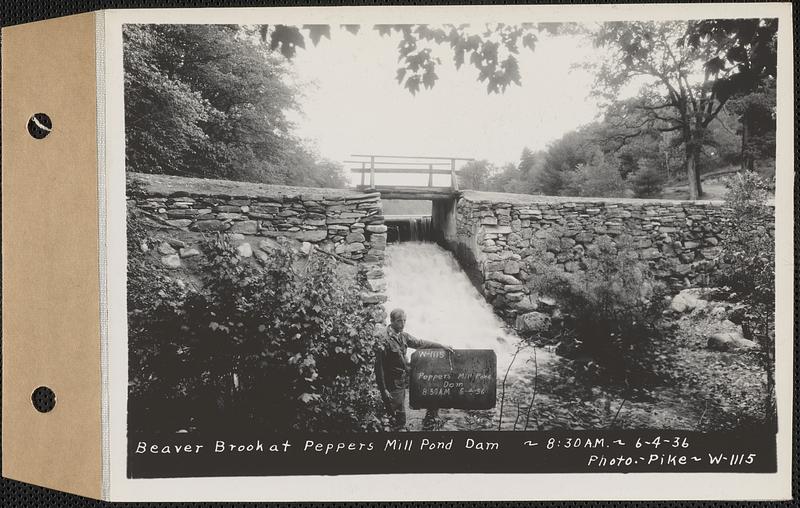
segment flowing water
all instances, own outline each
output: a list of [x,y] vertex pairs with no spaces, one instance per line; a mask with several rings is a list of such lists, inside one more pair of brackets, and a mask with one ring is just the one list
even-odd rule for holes
[[[404,242],[389,245],[386,252],[387,311],[396,308],[403,308],[407,314],[406,331],[416,337],[449,345],[456,349],[493,349],[497,355],[499,389],[520,340],[494,313],[492,308],[474,287],[452,254],[434,243]],[[444,420],[451,420],[449,431],[468,427],[464,410],[441,411]],[[523,352],[514,361],[506,385],[513,383],[519,371],[529,365]],[[415,427],[424,415],[424,411],[408,411],[408,417],[410,430],[420,430]],[[547,361],[547,355],[540,352],[538,362]],[[493,415],[484,416],[492,420],[498,415],[496,410]],[[502,396],[498,389],[498,406]]]

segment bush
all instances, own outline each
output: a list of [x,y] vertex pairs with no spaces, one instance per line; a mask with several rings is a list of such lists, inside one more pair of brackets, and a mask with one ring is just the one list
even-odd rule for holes
[[336,274],[334,261],[327,257],[313,256],[302,268],[290,250],[276,251],[271,261],[263,268],[240,259],[225,237],[207,240],[202,248],[205,255],[202,290],[172,280],[142,254],[142,229],[134,216],[129,219],[129,264],[128,305],[130,361],[129,416],[132,431],[171,432],[181,429],[239,429],[252,425],[265,432],[300,430],[343,432],[376,429],[382,424],[376,416],[377,398],[372,367],[375,344],[374,323],[358,295],[362,281],[343,281]]
[[662,192],[664,184],[664,179],[661,173],[658,169],[651,161],[645,160],[640,160],[638,166],[639,169],[629,177],[635,197],[640,198],[651,198],[660,196]]
[[771,182],[754,172],[746,171],[729,178],[727,182],[728,191],[726,201],[731,210],[731,218],[722,237],[722,263],[718,276],[718,283],[730,288],[732,292],[728,299],[743,302],[747,307],[742,325],[747,338],[757,341],[761,347],[759,357],[766,376],[766,406],[773,409],[768,414],[774,419],[774,403],[775,277],[775,244],[773,228],[774,210],[766,204]]
[[[659,334],[655,326],[664,304],[664,286],[656,281],[646,264],[639,262],[630,237],[622,235],[613,241],[608,237],[600,237],[587,252],[584,270],[576,273],[560,272],[551,262],[539,261],[532,267],[531,288],[534,292],[553,297],[566,316],[564,324],[574,335],[574,341],[570,346],[562,347],[566,354],[575,358],[588,356],[595,367],[594,374],[610,381],[622,383],[628,386],[646,385],[660,376],[655,364],[659,362],[654,340]],[[534,255],[535,259],[545,260],[547,255]]]

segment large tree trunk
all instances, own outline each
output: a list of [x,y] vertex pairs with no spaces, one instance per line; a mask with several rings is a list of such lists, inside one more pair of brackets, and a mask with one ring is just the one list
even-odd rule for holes
[[685,163],[689,192],[689,200],[698,200],[702,195],[702,191],[699,168],[700,149],[700,145],[693,140],[686,144],[686,159]]

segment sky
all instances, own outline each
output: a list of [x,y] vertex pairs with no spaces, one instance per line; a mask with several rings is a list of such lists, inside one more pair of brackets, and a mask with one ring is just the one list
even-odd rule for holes
[[298,134],[315,145],[321,156],[340,162],[350,159],[352,154],[436,156],[486,159],[499,166],[509,162],[516,164],[524,147],[541,149],[567,132],[594,120],[598,112],[597,103],[589,96],[594,78],[589,71],[572,67],[597,55],[589,42],[577,36],[541,36],[534,51],[521,48],[519,58],[522,86],[511,85],[503,94],[487,94],[486,85],[477,80],[477,71],[466,64],[459,70],[455,70],[449,46],[433,47],[442,62],[436,71],[440,78],[432,90],[423,89],[415,96],[396,82],[398,36],[383,37],[365,26],[357,35],[332,27],[330,40],[324,39],[315,47],[309,43],[307,49],[299,50],[293,61],[297,81],[303,85],[302,116],[293,116]]

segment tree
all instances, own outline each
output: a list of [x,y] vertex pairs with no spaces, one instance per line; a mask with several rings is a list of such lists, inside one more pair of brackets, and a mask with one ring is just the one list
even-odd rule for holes
[[592,136],[588,135],[585,128],[567,133],[561,138],[550,144],[547,148],[542,169],[536,176],[535,185],[546,195],[558,195],[562,190],[565,184],[565,173],[575,170],[579,165],[589,163],[597,147],[594,143]]
[[474,161],[470,161],[462,167],[459,173],[459,187],[463,189],[478,190],[488,190],[489,179],[494,169],[492,165],[487,160],[478,160]]
[[524,183],[521,178],[521,173],[517,166],[512,163],[508,163],[497,172],[489,177],[487,184],[487,190],[499,192],[516,193],[524,193]]
[[[647,78],[650,82],[644,87],[644,92],[633,107],[645,115],[643,120],[628,127],[655,129],[662,132],[679,132],[685,148],[685,168],[689,183],[690,199],[698,199],[702,194],[698,162],[708,126],[716,117],[737,88],[741,87],[753,75],[742,62],[751,59],[752,54],[763,55],[758,48],[762,41],[753,37],[725,38],[722,29],[716,32],[702,25],[680,21],[668,22],[605,22],[594,36],[595,45],[609,49],[608,55],[599,66],[597,77],[598,90],[608,98],[618,98],[622,88],[634,79]],[[750,20],[758,26],[769,23],[762,20]]]
[[759,146],[763,144],[774,154],[774,148],[770,142],[770,132],[774,133],[775,81],[777,74],[777,19],[719,19],[690,22],[687,32],[687,43],[694,47],[704,45],[711,48],[716,54],[706,65],[730,67],[732,71],[718,78],[715,85],[719,94],[739,103],[733,109],[738,112],[742,124],[741,137],[741,159],[742,169],[754,169],[754,160],[763,153]]
[[731,177],[727,183],[726,203],[731,209],[730,220],[722,237],[722,258],[725,262],[718,273],[719,283],[730,288],[732,299],[740,301],[746,306],[742,326],[746,338],[756,341],[760,345],[759,354],[766,378],[765,407],[771,424],[775,424],[774,372],[775,366],[775,259],[774,210],[767,202],[772,184],[766,179],[751,171],[743,171]]
[[[521,78],[517,57],[521,48],[533,50],[541,32],[556,33],[574,31],[573,25],[558,23],[524,23],[516,24],[494,23],[480,27],[466,24],[447,24],[434,26],[425,24],[379,24],[372,27],[382,36],[400,35],[401,39],[398,45],[398,60],[400,64],[396,74],[397,81],[414,95],[423,87],[430,90],[438,79],[436,68],[443,62],[435,48],[447,45],[455,66],[460,69],[467,62],[478,71],[478,81],[486,83],[488,93],[501,93],[512,84],[521,85]],[[310,38],[314,45],[331,36],[331,25],[275,26],[261,25],[259,29],[262,38],[272,50],[278,50],[288,58],[293,57],[297,48],[305,48],[306,37]],[[352,33],[359,33],[361,25],[341,25],[342,28]]]
[[330,164],[320,172],[328,176],[315,178],[317,160],[294,136],[287,112],[298,108],[296,89],[287,84],[288,68],[284,59],[265,47],[244,27],[221,25],[126,25],[123,32],[125,83],[126,165],[129,171],[171,174],[284,184],[292,183],[342,185],[345,177],[330,174]]
[[626,190],[626,184],[620,173],[619,164],[613,157],[604,155],[601,150],[597,149],[588,163],[579,163],[574,170],[565,172],[563,176],[564,186],[561,191],[561,195],[572,196],[599,197],[623,197]]
[[525,146],[521,155],[518,167],[520,175],[521,185],[519,192],[525,193],[536,194],[543,192],[537,183],[543,170],[546,159],[546,151],[540,151],[534,152]]
[[663,177],[651,160],[645,159],[639,160],[638,170],[629,177],[635,197],[640,198],[651,198],[658,197],[662,192],[664,181]]
[[755,170],[755,160],[769,158],[775,159],[775,135],[776,131],[775,110],[776,106],[775,83],[773,79],[768,79],[753,92],[738,95],[729,100],[728,109],[739,118],[741,139],[740,148],[740,160],[742,170]]

